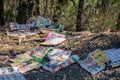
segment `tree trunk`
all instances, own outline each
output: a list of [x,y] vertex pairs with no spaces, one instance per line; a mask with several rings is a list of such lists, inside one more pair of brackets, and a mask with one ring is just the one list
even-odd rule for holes
[[79,0],[78,13],[77,18],[77,22],[76,31],[81,31],[82,29],[82,16],[83,10],[84,0]]
[[3,15],[4,13],[4,0],[0,0],[0,24],[2,27],[5,23]]
[[120,29],[120,13],[118,16],[117,25],[117,29]]
[[48,0],[46,0],[46,2],[44,8],[44,12],[43,16],[46,17],[47,10],[48,4]]
[[35,15],[38,16],[40,15],[40,10],[39,6],[40,4],[40,0],[35,0],[36,4],[36,6]]

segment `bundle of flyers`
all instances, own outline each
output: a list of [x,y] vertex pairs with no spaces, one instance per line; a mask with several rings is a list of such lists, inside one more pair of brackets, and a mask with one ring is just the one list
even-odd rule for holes
[[24,73],[33,69],[37,68],[41,66],[39,63],[32,60],[32,56],[31,58],[28,54],[19,54],[21,55],[17,55],[15,59],[13,59],[11,60],[15,63],[11,63],[12,68],[13,67],[16,67],[18,69],[16,70],[22,73]]
[[91,55],[88,55],[87,59],[83,60],[80,60],[78,61],[82,68],[83,68],[92,74],[95,74],[99,72],[104,69],[105,69],[105,62],[109,60],[108,59],[107,55],[105,55],[101,50],[97,50],[91,53],[89,54]]
[[33,47],[31,50],[31,54],[30,55],[35,57],[41,60],[42,61],[47,54],[54,48],[50,47],[46,47],[40,46],[42,47]]
[[79,57],[76,55],[72,55],[70,58],[63,61],[61,61],[51,60],[50,62],[46,63],[43,65],[43,69],[47,70],[53,73],[59,70],[72,64],[79,60]]
[[26,80],[24,76],[20,73],[16,72],[9,74],[0,74],[0,80]]
[[49,32],[49,33],[46,38],[44,42],[40,44],[43,45],[57,45],[66,40],[65,35],[56,33],[54,32]]
[[49,52],[48,56],[50,60],[58,60],[59,61],[68,59],[71,54],[72,51],[69,50],[67,51],[57,48],[52,48],[54,49],[50,52]]

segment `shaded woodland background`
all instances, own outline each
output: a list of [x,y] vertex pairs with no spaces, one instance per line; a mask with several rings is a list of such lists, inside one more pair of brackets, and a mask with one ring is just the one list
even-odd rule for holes
[[75,31],[88,30],[92,32],[96,32],[105,31],[109,29],[113,30],[117,30],[120,29],[120,0],[0,0],[0,24],[1,26],[9,24],[10,22],[14,22],[14,21],[21,24],[24,24],[28,18],[32,17],[36,18],[39,15],[50,19],[54,21],[57,21],[57,23],[65,25],[65,29],[71,31]]

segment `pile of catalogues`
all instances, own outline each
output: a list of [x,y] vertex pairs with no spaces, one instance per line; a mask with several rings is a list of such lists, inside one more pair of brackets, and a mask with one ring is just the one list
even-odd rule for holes
[[[50,72],[54,73],[76,62],[78,62],[79,63],[81,67],[87,71],[92,74],[96,74],[101,71],[105,69],[107,67],[113,67],[120,66],[120,49],[111,49],[102,51],[98,49],[90,53],[85,60],[81,60],[77,55],[71,55],[72,51],[70,50],[64,50],[59,48],[51,47],[46,47],[42,46],[38,47],[34,46],[36,47],[32,47],[28,52],[21,54],[19,54],[15,56],[11,59],[9,60],[13,63],[11,63],[11,67],[6,67],[0,68],[0,76],[3,75],[2,77],[7,76],[15,75],[16,76],[20,75],[18,76],[22,79],[20,80],[25,80],[20,73],[24,73],[31,70],[36,69],[42,68]],[[12,78],[8,79],[11,80],[11,79]],[[18,78],[17,80],[19,80]],[[17,74],[14,74],[15,73]]]
[[[14,71],[17,71],[21,73],[24,73],[31,70],[40,68],[41,66],[44,69],[49,71],[53,73],[61,69],[74,63],[78,61],[79,59],[80,58],[76,55],[73,55],[71,56],[72,51],[68,50],[58,49],[60,48],[48,47],[41,46],[39,47],[32,47],[29,52],[23,54],[19,54],[17,55],[12,59],[10,60],[14,63],[11,63],[11,65],[12,67],[6,69],[11,69]],[[5,72],[3,71],[2,71],[3,69],[1,68],[1,72]],[[45,60],[48,59],[47,61]],[[5,71],[8,72],[7,70]]]
[[79,60],[79,57],[76,55],[72,55],[71,57],[71,51],[67,50],[69,51],[61,50],[63,49],[54,48],[53,49],[48,55],[48,57],[50,61],[46,63],[43,65],[43,69],[47,70],[53,73],[61,69],[74,63]]
[[120,49],[111,49],[102,51],[98,49],[99,50],[96,50],[88,55],[86,59],[84,60],[79,60],[78,62],[81,66],[83,68],[89,72],[89,73],[94,74],[95,74],[103,70],[108,67],[113,67],[120,66]]
[[83,68],[92,74],[95,74],[99,72],[104,69],[105,69],[105,65],[104,62],[108,61],[107,55],[105,55],[101,50],[97,50],[93,52],[88,55],[88,57],[84,60],[80,60],[78,61],[82,68]]

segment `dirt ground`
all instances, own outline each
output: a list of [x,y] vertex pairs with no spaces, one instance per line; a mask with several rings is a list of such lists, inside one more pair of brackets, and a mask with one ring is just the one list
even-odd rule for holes
[[[81,35],[81,33],[70,33],[68,37],[67,36],[67,40],[59,45],[53,47],[58,47],[66,50],[72,50],[72,54],[77,54],[80,58],[81,59],[85,59],[89,53],[97,49],[105,50],[113,48],[120,48],[120,31],[116,31],[118,32],[109,32],[99,33],[95,33],[91,35]],[[51,73],[42,69],[43,68],[35,69],[33,70],[25,73],[24,76],[25,76],[27,80],[120,80],[120,67],[104,70],[95,75],[92,75],[90,74],[81,67],[80,66],[78,63],[75,63],[55,73]],[[33,46],[38,46],[41,41],[31,41],[25,42],[21,44],[18,44],[17,40],[11,37],[8,37],[4,31],[0,31],[0,61],[2,62],[6,56],[10,58],[11,57],[19,53],[22,53],[28,51]],[[4,63],[0,63],[0,67],[7,66],[9,66],[10,62],[5,62],[5,65]]]

